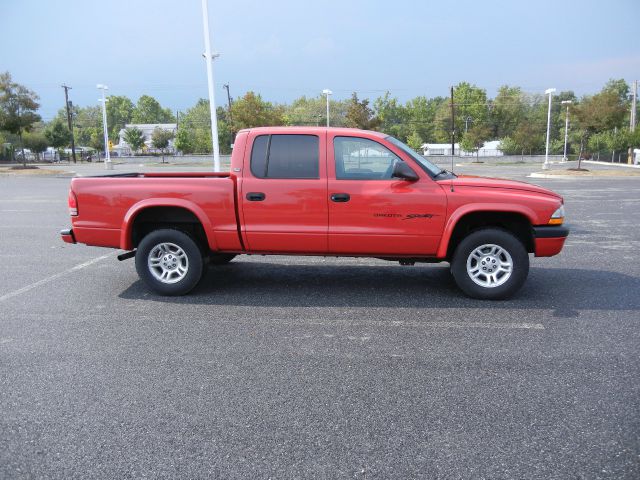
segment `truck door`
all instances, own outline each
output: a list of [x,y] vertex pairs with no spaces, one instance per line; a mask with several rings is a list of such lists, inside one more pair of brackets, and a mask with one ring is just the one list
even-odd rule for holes
[[318,130],[317,134],[263,133],[259,131],[249,133],[240,194],[243,219],[243,228],[248,249],[255,252],[286,252],[327,253],[328,213],[326,163],[326,132]]
[[380,256],[411,255],[431,255],[436,253],[446,217],[446,195],[440,186],[410,159],[407,163],[421,178],[413,182],[391,177],[394,162],[403,161],[391,148],[374,139],[332,133],[327,136],[329,173],[328,186],[329,208],[329,252],[340,254],[362,254]]

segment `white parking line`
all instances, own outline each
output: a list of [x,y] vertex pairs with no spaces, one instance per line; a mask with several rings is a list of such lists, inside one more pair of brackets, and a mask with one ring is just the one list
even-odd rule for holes
[[331,322],[310,322],[315,325],[342,324],[350,326],[355,326],[360,325],[367,326],[376,325],[374,326],[395,327],[446,328],[469,328],[492,329],[512,329],[535,330],[545,330],[544,324],[536,323],[488,322],[459,322],[445,321],[441,322],[427,321],[423,322],[413,321],[400,321],[396,320],[384,321],[359,321],[339,320]]
[[94,258],[83,263],[79,264],[64,271],[42,279],[34,283],[0,296],[0,302],[2,302],[9,299],[27,292],[42,285],[50,282],[68,274],[84,268],[96,263],[113,255],[114,254],[107,254],[102,256]]

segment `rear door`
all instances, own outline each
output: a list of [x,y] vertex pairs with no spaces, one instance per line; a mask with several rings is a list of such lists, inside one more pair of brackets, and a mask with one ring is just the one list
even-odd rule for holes
[[259,131],[249,134],[240,194],[244,222],[243,227],[248,249],[255,252],[283,252],[327,253],[328,221],[325,132],[314,134],[283,133],[265,134]]

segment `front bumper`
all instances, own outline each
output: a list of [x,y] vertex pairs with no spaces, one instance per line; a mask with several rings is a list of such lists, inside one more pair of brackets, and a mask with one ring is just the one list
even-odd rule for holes
[[561,250],[569,233],[569,229],[562,225],[547,225],[543,226],[533,226],[534,250],[535,257],[549,257],[558,254]]
[[74,244],[77,243],[73,232],[73,229],[69,228],[70,229],[64,229],[60,231],[60,233],[62,240],[66,243]]

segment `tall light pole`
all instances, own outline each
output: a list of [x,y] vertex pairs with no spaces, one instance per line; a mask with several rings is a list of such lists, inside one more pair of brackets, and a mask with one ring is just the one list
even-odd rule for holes
[[465,134],[467,133],[468,129],[468,123],[473,121],[473,118],[469,116],[468,115],[465,119]]
[[205,51],[204,55],[206,62],[208,82],[208,88],[210,109],[211,123],[212,139],[214,159],[214,171],[219,172],[220,166],[218,135],[217,122],[215,102],[213,68],[213,58],[217,58],[220,54],[212,54],[211,49],[209,27],[208,4],[208,0],[202,0],[203,25],[204,33]]
[[550,132],[551,108],[552,96],[556,89],[554,88],[550,88],[545,90],[545,94],[549,95],[547,127],[546,140],[545,161],[543,165],[543,170],[548,170],[550,167],[548,156],[549,158],[549,148],[550,138],[549,140]]
[[569,128],[569,107],[572,103],[572,101],[570,100],[565,100],[560,102],[562,105],[566,105],[566,115],[565,128],[564,149],[564,153],[562,161],[567,162],[568,161],[567,154],[568,128]]
[[107,118],[106,109],[106,102],[105,91],[109,89],[107,86],[102,84],[98,84],[97,87],[102,92],[102,96],[99,100],[102,104],[103,128],[104,139],[105,157],[105,169],[109,170],[113,169],[113,166],[110,157],[108,138]]
[[330,126],[329,111],[329,96],[332,95],[332,91],[328,89],[324,89],[322,92],[326,97],[326,124],[328,128]]

